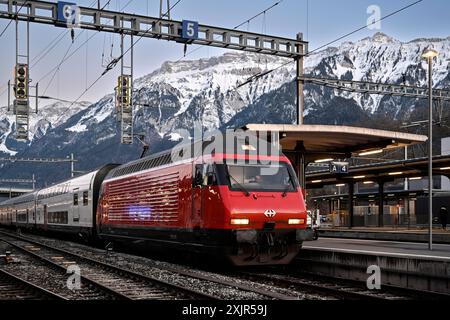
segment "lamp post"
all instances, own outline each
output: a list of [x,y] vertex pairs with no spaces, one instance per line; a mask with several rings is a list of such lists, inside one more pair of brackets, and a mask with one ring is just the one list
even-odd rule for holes
[[439,53],[435,49],[428,48],[423,52],[422,57],[428,61],[429,98],[429,126],[428,149],[428,180],[429,187],[428,189],[429,193],[428,198],[429,212],[429,250],[433,250],[433,235],[432,231],[433,225],[433,162],[433,151],[432,147],[433,139],[433,89],[432,70],[432,66],[433,58],[438,56]]

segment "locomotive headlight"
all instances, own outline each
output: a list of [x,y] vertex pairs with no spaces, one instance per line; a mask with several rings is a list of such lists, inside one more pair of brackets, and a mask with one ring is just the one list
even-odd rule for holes
[[231,225],[248,225],[249,223],[249,219],[231,219]]
[[305,220],[303,219],[289,219],[288,222],[289,225],[300,225],[305,223]]

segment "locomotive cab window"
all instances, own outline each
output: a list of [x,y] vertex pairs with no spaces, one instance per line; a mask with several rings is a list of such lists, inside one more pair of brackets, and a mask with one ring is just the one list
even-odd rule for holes
[[215,165],[210,164],[208,165],[196,165],[194,180],[194,187],[211,186],[213,186],[218,185],[218,181],[216,173]]
[[195,172],[194,179],[193,183],[194,187],[201,187],[203,184],[203,165],[196,165],[195,168]]
[[241,165],[227,164],[225,169],[227,178],[230,189],[234,191],[242,191],[243,188],[245,191],[268,192],[295,192],[297,184],[293,170],[287,163],[281,163],[266,165],[253,164],[249,165]]
[[83,194],[83,206],[87,206],[88,204],[88,191],[84,191]]
[[218,184],[215,167],[214,165],[209,165],[206,167],[206,171],[204,181],[204,185],[207,186],[215,186]]
[[74,206],[78,206],[78,193],[74,193],[73,196],[73,204]]

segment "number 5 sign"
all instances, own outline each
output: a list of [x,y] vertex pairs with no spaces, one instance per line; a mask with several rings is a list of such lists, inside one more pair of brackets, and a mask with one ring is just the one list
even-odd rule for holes
[[193,21],[183,20],[182,23],[182,38],[186,39],[190,39],[193,40],[198,39],[198,34],[199,26],[198,22]]

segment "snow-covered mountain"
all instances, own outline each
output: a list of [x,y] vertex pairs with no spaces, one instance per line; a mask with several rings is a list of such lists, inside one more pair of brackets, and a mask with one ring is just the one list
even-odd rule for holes
[[[144,133],[153,153],[174,144],[179,136],[174,133],[177,129],[192,130],[195,121],[202,121],[204,129],[236,127],[249,123],[293,123],[295,118],[295,88],[293,80],[295,75],[294,64],[289,64],[239,88],[239,84],[243,84],[253,75],[276,68],[289,61],[281,58],[237,52],[230,52],[218,57],[190,61],[166,62],[159,69],[135,82],[134,101],[146,107],[137,106],[135,112],[135,133]],[[58,113],[64,106],[54,105],[43,108],[32,122],[33,139],[26,146],[13,143],[11,132],[12,117],[0,117],[0,152],[23,155],[66,156],[72,152],[81,160],[78,164],[80,170],[88,170],[107,162],[123,162],[139,157],[141,147],[137,141],[132,147],[119,145],[118,127],[114,113],[114,96],[111,93],[92,105],[81,104],[71,108],[69,113]],[[432,46],[441,53],[434,65],[434,85],[439,88],[450,88],[450,39],[419,39],[405,43],[400,42],[380,32],[373,36],[354,43],[348,42],[309,55],[305,61],[305,73],[322,77],[426,86],[427,64],[420,56],[425,47]],[[417,100],[357,94],[310,85],[305,88],[306,109],[305,120],[312,123],[333,123],[357,124],[364,119],[379,114],[387,114],[391,118],[403,119],[415,110]],[[49,179],[62,177],[68,173],[52,173]]]
[[[349,42],[343,43],[339,48],[331,47],[307,59],[306,73],[322,77],[329,77],[341,79],[418,86],[427,86],[427,73],[428,67],[426,61],[420,56],[425,48],[432,47],[437,50],[440,54],[433,66],[433,79],[435,88],[448,88],[450,80],[450,37],[443,39],[418,39],[405,43],[399,41],[382,33],[377,33],[372,37],[363,39],[355,43]],[[375,95],[370,96],[358,94],[345,93],[334,91],[334,95],[354,100],[362,109],[373,113],[388,110],[394,117],[403,116],[405,106],[412,112],[413,105],[404,105],[397,99]],[[323,103],[320,96],[311,95],[307,97],[313,99],[308,105],[319,105]]]
[[35,140],[43,138],[49,129],[56,128],[65,122],[74,115],[87,108],[92,104],[87,102],[76,103],[72,105],[67,102],[57,102],[52,104],[39,106],[37,113],[32,112],[30,115],[29,129],[30,133],[28,142],[19,142],[14,139],[15,125],[15,117],[11,111],[7,113],[7,107],[0,108],[0,152],[3,153],[14,156],[21,151],[25,151],[28,147],[32,145]]

